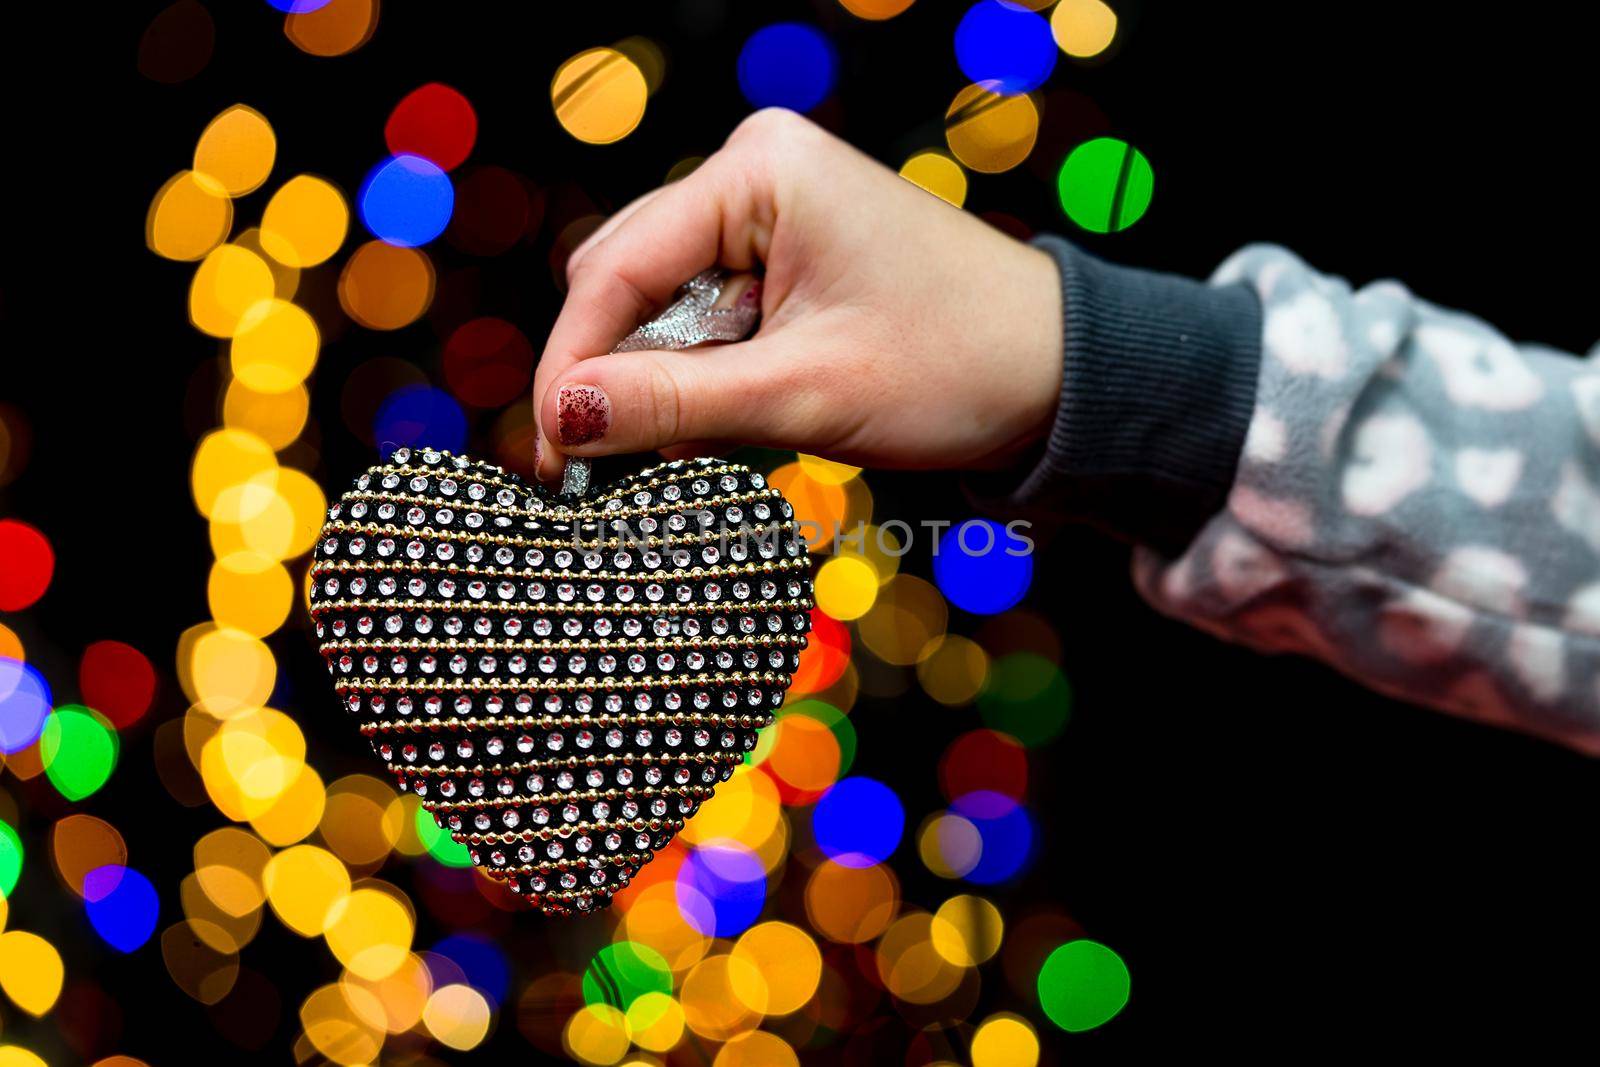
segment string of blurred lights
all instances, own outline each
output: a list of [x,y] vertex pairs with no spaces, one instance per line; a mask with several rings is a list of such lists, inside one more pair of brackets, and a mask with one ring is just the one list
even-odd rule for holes
[[[1050,626],[1019,606],[1032,583],[1031,559],[1006,553],[1012,533],[979,519],[946,531],[929,581],[904,571],[893,522],[874,522],[873,497],[860,470],[802,454],[769,476],[823,536],[813,637],[781,715],[733,777],[615,903],[605,944],[579,969],[545,968],[522,983],[502,949],[470,928],[472,914],[517,907],[409,797],[367,774],[323,783],[296,720],[273,707],[279,668],[269,640],[286,627],[304,592],[291,572],[322,521],[324,494],[292,457],[309,429],[310,385],[327,323],[297,296],[303,271],[334,268],[355,214],[370,235],[337,263],[339,311],[364,330],[399,330],[427,313],[440,281],[427,245],[442,237],[463,256],[494,257],[542,228],[545,194],[508,167],[473,163],[477,113],[459,90],[432,82],[398,100],[382,129],[387,151],[348,198],[332,180],[304,173],[277,184],[254,227],[239,228],[239,202],[267,186],[277,161],[277,135],[264,115],[242,104],[224,110],[200,134],[191,164],[156,191],[146,222],[147,245],[162,258],[195,264],[187,310],[195,329],[227,346],[219,425],[196,445],[189,483],[214,551],[207,589],[211,618],[181,635],[177,664],[189,711],[155,730],[156,770],[179,804],[210,804],[231,822],[200,837],[177,893],[184,917],[156,935],[159,890],[130,863],[123,837],[108,821],[75,809],[50,827],[48,851],[58,878],[82,900],[88,924],[111,949],[131,953],[154,940],[172,981],[210,1007],[274,985],[241,961],[270,910],[282,926],[327,945],[340,973],[298,1000],[300,1059],[313,1051],[339,1064],[373,1063],[395,1035],[419,1034],[453,1050],[477,1048],[508,1008],[532,1045],[594,1065],[653,1063],[688,1042],[719,1067],[790,1063],[878,1016],[884,993],[915,1035],[907,1063],[1031,1064],[1040,1054],[1034,1011],[1067,1033],[1100,1027],[1127,1003],[1128,968],[1059,911],[1008,919],[990,898],[962,890],[927,911],[904,899],[894,857],[913,853],[933,875],[977,889],[1007,884],[1032,863],[1037,832],[1027,805],[1029,753],[1065,729],[1073,699]],[[1118,44],[1118,17],[1104,0],[977,1],[952,26],[955,64],[969,81],[945,112],[945,143],[911,153],[900,173],[959,208],[974,178],[1028,163],[1062,112],[1045,86],[1060,63],[1102,59]],[[47,781],[68,803],[89,800],[117,769],[119,734],[146,715],[157,687],[155,668],[131,645],[100,640],[82,651],[77,703],[59,703],[13,629],[0,624],[0,751],[16,779]],[[368,442],[463,448],[474,413],[510,406],[526,392],[535,354],[526,334],[505,319],[478,316],[443,337],[440,384],[402,360],[375,356],[347,375],[339,405],[352,432]],[[913,685],[942,707],[974,708],[983,725],[955,736],[937,765],[943,809],[911,813],[890,784],[852,772],[861,755],[850,715],[860,697],[895,697]],[[554,70],[549,97],[557,122],[574,139],[603,146],[637,129],[667,72],[661,48],[638,37],[576,53]],[[1063,214],[1086,230],[1111,233],[1136,223],[1151,203],[1152,167],[1138,148],[1095,128],[1053,170]],[[835,92],[840,66],[836,44],[816,25],[776,22],[748,36],[731,72],[751,105],[812,110]],[[21,807],[0,790],[0,989],[27,1014],[49,1013],[64,983],[61,955],[46,939],[4,921],[26,863]],[[345,56],[373,38],[379,0],[272,0],[289,43],[313,56]],[[203,3],[181,0],[153,19],[140,44],[138,68],[153,80],[180,83],[210,62],[216,32]],[[47,592],[55,562],[48,538],[28,522],[0,518],[0,612],[23,612]],[[497,457],[525,470],[531,427],[521,403],[494,422]],[[0,485],[27,462],[26,420],[0,407]],[[994,966],[1024,1008],[970,1019]],[[839,0],[853,17],[889,21],[913,0]],[[376,873],[394,856],[414,860],[417,900]],[[458,930],[425,950],[415,947],[420,910]],[[560,219],[553,258],[574,246],[599,218]],[[17,1045],[0,1045],[0,1067],[43,1062]],[[952,607],[981,623],[970,636],[951,631]],[[247,1045],[250,1021],[218,1019]]]

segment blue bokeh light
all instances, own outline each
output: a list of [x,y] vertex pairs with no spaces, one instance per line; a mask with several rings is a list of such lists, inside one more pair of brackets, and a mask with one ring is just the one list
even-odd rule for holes
[[118,865],[107,865],[92,870],[84,877],[83,891],[88,917],[93,928],[106,943],[123,953],[131,953],[147,942],[156,928],[159,911],[159,899],[151,882],[136,870]]
[[0,657],[0,753],[10,754],[24,749],[38,739],[52,707],[52,695],[48,684],[40,673],[31,665],[9,657]]
[[459,967],[467,982],[487,997],[494,1008],[503,1002],[509,986],[510,972],[504,953],[492,940],[480,934],[472,933],[460,933],[439,941],[431,951],[434,955],[449,960]]
[[329,4],[333,0],[265,0],[271,7],[288,14],[304,14],[319,10]]
[[839,865],[858,868],[871,866],[886,859],[898,845],[904,832],[905,814],[901,801],[889,787],[873,779],[862,777],[852,777],[839,780],[818,801],[813,812],[813,835],[821,850]]
[[1026,594],[1033,578],[1032,545],[992,520],[973,519],[947,530],[940,540],[934,560],[934,576],[939,588],[950,601],[964,610],[981,615],[997,614],[1014,607]]
[[402,154],[389,158],[375,167],[364,180],[358,194],[359,210],[364,223],[375,236],[391,244],[404,247],[415,247],[428,243],[440,235],[449,224],[455,199],[453,186],[447,174],[433,162],[415,155]]
[[809,111],[823,101],[832,91],[837,76],[838,60],[832,44],[824,34],[813,26],[800,23],[778,23],[763,28],[752,34],[741,49],[737,66],[738,81],[745,96],[754,107],[784,107],[800,112]]
[[383,401],[374,420],[374,437],[385,460],[397,448],[403,446],[422,446],[460,453],[466,442],[467,422],[459,403],[446,392],[426,385],[416,384],[399,388]]
[[965,794],[954,802],[951,810],[967,819],[978,831],[981,842],[980,857],[975,867],[964,876],[967,881],[982,885],[992,885],[1012,879],[1027,866],[1032,858],[1035,835],[1032,820],[1026,809],[1009,796],[996,792],[984,790]]
[[704,935],[719,937],[735,937],[754,924],[759,917],[766,898],[766,874],[759,860],[754,854],[730,841],[721,841],[692,851],[678,872],[676,893],[679,909],[688,924]]
[[1043,84],[1052,73],[1057,59],[1057,49],[1048,22],[1035,12],[1001,0],[981,0],[970,8],[957,26],[954,42],[958,65],[970,81],[994,83],[995,92],[1017,94],[1029,92]]

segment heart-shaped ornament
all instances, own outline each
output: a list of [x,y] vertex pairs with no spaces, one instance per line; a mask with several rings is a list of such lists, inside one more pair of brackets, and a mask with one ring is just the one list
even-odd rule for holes
[[787,501],[756,471],[720,460],[670,461],[582,495],[556,494],[489,464],[431,449],[400,449],[371,469],[331,509],[311,566],[311,611],[336,692],[402,790],[415,793],[444,830],[466,846],[475,864],[549,915],[602,908],[665,845],[755,746],[758,731],[773,721],[806,643],[813,603],[808,554]]

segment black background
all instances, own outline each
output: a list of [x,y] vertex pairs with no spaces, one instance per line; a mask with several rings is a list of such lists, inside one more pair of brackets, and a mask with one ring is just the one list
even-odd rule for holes
[[[550,193],[550,216],[536,243],[478,264],[439,246],[441,275],[465,267],[476,313],[502,315],[540,339],[559,301],[548,262],[553,219],[615,208],[659,183],[674,161],[711,151],[748,109],[733,75],[738,46],[753,29],[787,15],[821,24],[842,52],[840,85],[815,117],[890,165],[941,141],[942,113],[962,83],[949,40],[964,5],[923,0],[889,23],[863,24],[832,3],[659,2],[599,4],[388,3],[373,41],[349,57],[316,60],[293,48],[265,3],[215,3],[217,55],[199,78],[175,87],[146,82],[134,69],[138,37],[159,4],[57,10],[60,22],[9,24],[1,395],[30,413],[35,451],[24,477],[3,491],[3,511],[42,526],[60,556],[53,590],[26,620],[7,619],[66,699],[82,645],[109,636],[140,646],[167,676],[161,704],[126,737],[118,775],[86,808],[114,821],[163,895],[162,927],[181,918],[175,894],[195,838],[222,821],[211,809],[183,810],[161,788],[148,762],[153,724],[184,710],[170,667],[177,632],[205,618],[206,532],[187,494],[187,466],[197,434],[216,422],[213,344],[184,322],[189,266],[157,260],[140,235],[150,196],[189,160],[197,133],[223,106],[243,100],[269,116],[280,138],[274,181],[307,169],[352,190],[383,152],[382,123],[400,95],[431,79],[461,88],[480,113],[474,160],[520,169]],[[1094,1034],[1060,1035],[1034,1011],[1050,1060],[1113,1059],[1156,1045],[1298,1057],[1313,1049],[1465,1046],[1504,1036],[1530,1047],[1590,1035],[1600,992],[1600,932],[1592,858],[1599,791],[1593,763],[1556,747],[1386,701],[1310,662],[1257,658],[1155,616],[1126,581],[1126,549],[1071,530],[1044,546],[1030,603],[1058,623],[1076,708],[1063,738],[1035,754],[1031,802],[1043,821],[1042,849],[1029,878],[995,895],[1009,918],[1054,903],[1129,962],[1134,995],[1120,1018]],[[974,178],[968,208],[1003,211],[1121,262],[1203,275],[1239,244],[1269,239],[1356,283],[1392,275],[1432,301],[1473,311],[1513,336],[1583,352],[1595,339],[1592,43],[1562,4],[1521,4],[1481,15],[1464,4],[1135,4],[1114,0],[1124,30],[1104,62],[1060,65],[1048,88],[1080,92],[1153,161],[1156,199],[1136,228],[1107,238],[1076,234],[1056,206],[1050,172],[1073,142],[1049,143],[1013,174]],[[93,1010],[105,1032],[62,1012],[30,1025],[8,1009],[6,1033],[62,1063],[121,1050],[158,1063],[238,1054],[164,974],[155,943],[126,958],[99,947],[69,895],[49,887],[44,831],[63,806],[7,780],[29,811],[30,862],[9,923],[43,932],[66,953],[69,978],[96,982],[119,1010]],[[568,55],[638,32],[667,50],[667,78],[638,131],[615,147],[584,147],[558,129],[548,103],[548,77]],[[859,772],[893,784],[915,819],[937,805],[933,761],[973,721],[914,698],[858,704]],[[334,491],[371,456],[338,417],[340,376],[372,354],[399,355],[436,370],[439,337],[426,321],[394,334],[332,337],[312,382],[322,461],[312,474]],[[286,680],[275,700],[302,720],[324,778],[371,767],[321,689],[315,649],[293,625],[273,640]],[[283,1020],[262,1059],[287,1056],[299,998],[337,973],[325,949],[277,930],[271,917],[243,960],[278,989]],[[881,519],[962,514],[953,477],[869,474]],[[591,935],[522,922],[499,929],[524,982],[552,966],[579,967]],[[903,846],[895,861],[910,901],[930,908],[949,894]],[[902,1062],[908,1033],[885,1028],[847,1058]],[[530,1057],[508,1008],[485,1048]],[[983,1010],[1021,1006],[990,967]],[[305,282],[332,292],[332,266]],[[405,868],[392,862],[382,875],[409,886]],[[68,1052],[54,1026],[80,1030]]]

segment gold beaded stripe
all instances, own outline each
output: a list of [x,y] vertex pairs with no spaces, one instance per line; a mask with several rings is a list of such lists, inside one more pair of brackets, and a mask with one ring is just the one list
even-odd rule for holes
[[689,638],[680,635],[648,638],[591,638],[497,639],[489,637],[480,639],[450,638],[347,638],[323,642],[318,648],[325,654],[334,651],[456,651],[479,652],[578,652],[691,651],[762,647],[805,646],[807,635],[784,632],[767,634],[713,635]]
[[599,728],[641,726],[670,726],[676,724],[699,726],[758,729],[771,723],[773,715],[759,716],[710,713],[696,711],[689,713],[664,711],[625,713],[602,712],[579,719],[567,715],[527,717],[477,717],[417,720],[377,720],[364,723],[358,728],[362,734],[369,737],[383,734],[422,733],[436,730],[442,734],[453,729],[490,730],[549,730],[581,726]]
[[[443,777],[466,776],[480,777],[512,775],[529,771],[553,769],[561,765],[544,759],[532,759],[505,764],[467,766],[463,765],[417,766],[395,764],[392,768],[396,773],[426,777]],[[654,763],[666,766],[677,764],[738,764],[743,762],[745,753],[719,750],[714,752],[689,752],[668,756],[645,753],[616,754],[608,753],[601,757],[586,757],[590,759],[612,760],[624,766],[643,765]],[[610,762],[580,766],[611,766]]]
[[[481,868],[485,873],[503,880],[535,873],[563,872],[568,870],[587,871],[599,867],[624,867],[629,878],[651,857],[639,852],[624,853],[567,856],[529,861],[512,860],[500,867],[484,863]],[[587,888],[587,894],[615,892],[623,887],[620,882],[601,888]],[[572,890],[576,895],[584,895],[585,890]],[[460,839],[466,836],[452,834],[452,839]],[[668,824],[664,821],[659,829],[666,829]]]
[[754,540],[766,540],[774,531],[780,535],[788,522],[781,520],[766,520],[764,525],[742,524],[736,532],[720,531],[704,531],[663,534],[656,533],[609,537],[605,539],[560,539],[553,541],[516,535],[481,533],[448,529],[436,530],[431,527],[397,526],[390,522],[354,521],[341,519],[325,522],[323,533],[335,532],[373,537],[389,536],[398,539],[422,539],[483,544],[492,546],[559,551],[564,548],[577,553],[623,548],[636,548],[640,551],[736,540],[742,537]]
[[[752,684],[788,686],[790,675],[764,670],[759,673],[744,672],[666,676],[643,676],[638,679],[620,679],[609,677],[598,679],[539,680],[538,687],[541,691],[570,692],[596,690],[608,691],[664,688],[703,687],[725,687]],[[392,691],[431,692],[495,692],[518,686],[516,681],[491,681],[479,678],[465,679],[398,679],[372,678],[336,679],[335,690],[342,695],[354,692]]]
[[[731,473],[737,475],[754,473],[747,466],[723,462],[704,465],[686,465],[672,469],[669,464],[660,464],[626,476],[607,487],[603,495],[597,495],[584,505],[574,508],[569,505],[553,505],[563,512],[575,512],[626,494],[679,481]],[[446,477],[459,481],[480,482],[495,488],[505,488],[537,499],[537,491],[520,480],[515,480],[500,466],[480,461],[470,461],[467,468],[443,463],[417,466],[408,462],[400,464],[390,463],[376,465],[368,470],[368,475],[392,473],[409,477],[421,476]],[[664,477],[657,473],[667,471]]]
[[[644,801],[657,797],[708,797],[714,792],[711,785],[691,782],[683,785],[672,783],[656,786],[592,788],[564,793],[532,793],[506,796],[498,795],[460,800],[442,799],[434,801],[434,808],[444,814],[467,814],[484,810],[522,807],[562,807],[569,803],[630,799]],[[558,832],[562,826],[550,826],[543,828]],[[581,824],[562,824],[574,827]]]
[[[570,837],[586,833],[603,834],[614,831],[655,832],[670,829],[675,832],[684,826],[685,818],[663,818],[639,819],[624,822],[584,823],[568,824],[558,828],[546,827],[504,831],[464,831],[450,836],[464,844],[481,846],[527,844],[557,840],[565,841]],[[538,861],[531,861],[526,866],[535,866]]]
[[[382,599],[322,601],[314,611],[315,615],[328,615],[338,611],[450,611],[541,613],[561,615],[594,614],[647,614],[640,608],[651,608],[650,613],[657,614],[670,609],[673,614],[696,614],[731,613],[727,602],[660,602],[619,604],[575,602],[544,603],[536,606],[525,603],[493,601],[462,603],[455,601]],[[784,611],[807,612],[815,606],[813,598],[802,597],[783,600],[762,601],[760,605],[764,613],[778,613]]]
[[[453,496],[426,496],[417,491],[380,488],[355,489],[340,499],[344,502],[362,501],[438,509],[444,507],[456,510],[503,516],[522,521],[527,528],[581,526],[590,522],[602,527],[620,519],[679,514],[689,515],[731,505],[751,505],[763,501],[782,501],[782,492],[770,487],[723,492],[701,496],[687,495],[674,500],[657,500],[647,505],[624,503],[619,507],[606,509],[602,506],[610,500],[621,500],[621,497],[599,498],[592,504],[582,509],[540,508],[502,504],[487,500],[458,499]],[[537,496],[528,496],[530,502],[539,501]],[[550,545],[557,546],[565,542],[555,541]],[[539,543],[530,539],[530,546]]]
[[[475,577],[486,579],[536,579],[577,584],[602,580],[642,582],[672,580],[729,579],[805,568],[808,564],[797,559],[752,561],[744,563],[701,565],[686,569],[663,569],[633,572],[555,570],[550,568],[502,567],[414,560],[319,560],[311,566],[310,574],[317,578],[336,571],[375,574],[390,572],[411,576],[423,574],[442,575],[463,580]],[[528,606],[530,610],[538,610],[545,605],[541,603]]]

